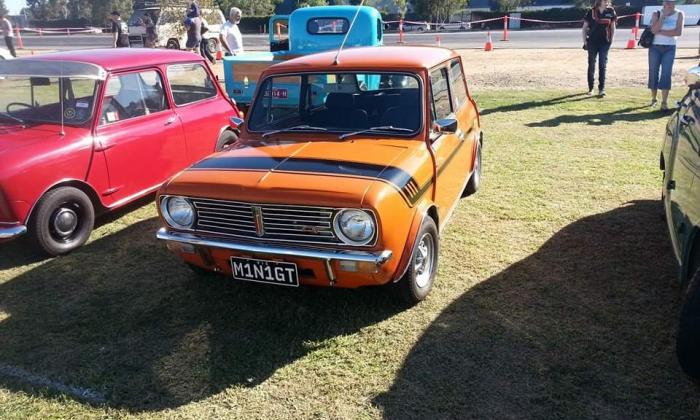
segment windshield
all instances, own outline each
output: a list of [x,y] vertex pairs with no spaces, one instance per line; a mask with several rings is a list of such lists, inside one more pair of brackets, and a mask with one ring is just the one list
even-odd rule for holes
[[150,24],[154,24],[158,21],[159,11],[158,9],[149,9],[147,10],[135,10],[131,16],[128,21],[128,26],[132,27],[135,26],[145,26],[150,19]]
[[[323,129],[336,132],[352,132],[365,129],[374,128],[368,134],[388,136],[414,136],[422,126],[421,100],[419,79],[414,75],[403,73],[325,73],[313,74],[275,76],[265,79],[259,91],[251,112],[248,124],[251,131],[269,131],[291,129],[297,131],[304,131],[305,127],[311,127],[310,131],[319,131]],[[396,128],[381,130],[382,127]]]
[[[91,119],[94,105],[97,81],[89,79],[66,77],[62,78],[52,77],[10,77],[0,78],[0,113],[27,122],[39,122],[64,123],[70,125],[82,125]],[[8,119],[0,119],[0,124],[7,123]]]

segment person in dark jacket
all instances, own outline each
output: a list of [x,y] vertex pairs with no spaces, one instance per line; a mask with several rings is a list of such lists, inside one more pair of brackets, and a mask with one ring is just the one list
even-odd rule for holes
[[615,11],[608,0],[595,0],[593,7],[586,13],[582,30],[583,41],[584,43],[583,48],[588,51],[588,69],[587,73],[588,85],[588,94],[593,95],[596,60],[597,58],[599,71],[598,78],[598,88],[599,96],[604,97],[605,93],[606,69],[608,57],[608,53],[613,40],[616,27],[617,16]]

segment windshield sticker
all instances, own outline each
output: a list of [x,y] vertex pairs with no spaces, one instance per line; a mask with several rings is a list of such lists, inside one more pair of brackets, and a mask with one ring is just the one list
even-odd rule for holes
[[76,114],[76,110],[73,108],[66,108],[64,112],[64,117],[67,119],[71,119],[75,118]]
[[114,111],[110,111],[112,112],[106,112],[105,115],[107,122],[114,122],[119,120],[119,117],[118,112]]
[[79,101],[76,103],[76,107],[79,108],[89,108],[89,103],[86,101]]

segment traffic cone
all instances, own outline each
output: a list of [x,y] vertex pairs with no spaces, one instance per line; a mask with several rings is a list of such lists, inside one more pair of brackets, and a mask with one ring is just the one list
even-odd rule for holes
[[487,41],[484,47],[484,51],[488,52],[493,50],[493,45],[490,31],[488,31],[488,36]]
[[636,43],[634,29],[632,27],[631,36],[627,43],[626,48],[627,49],[635,49],[637,44]]
[[218,60],[222,60],[222,52],[221,50],[217,50],[216,54],[216,58],[217,62]]
[[441,39],[440,35],[436,35],[436,40],[437,46],[441,46]]

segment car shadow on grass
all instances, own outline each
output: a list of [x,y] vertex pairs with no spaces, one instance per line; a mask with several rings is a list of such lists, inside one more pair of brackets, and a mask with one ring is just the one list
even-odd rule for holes
[[[12,241],[0,243],[0,270],[10,269],[40,262],[51,258],[36,250],[25,235]],[[113,222],[122,216],[154,201],[155,193],[151,193],[146,196],[136,200],[118,209],[98,215],[95,220],[95,229]]]
[[[591,114],[560,115],[556,117],[538,122],[527,123],[527,127],[557,127],[563,124],[580,123],[597,126],[611,125],[618,122],[635,122],[656,119],[665,119],[669,117],[672,112],[666,112],[646,106],[640,106],[636,107],[630,107],[611,112]],[[648,112],[638,112],[644,109]]]
[[46,392],[134,412],[173,408],[214,395],[231,386],[252,387],[267,379],[278,369],[323,346],[326,339],[348,334],[387,318],[401,310],[381,288],[354,291],[318,288],[295,289],[240,283],[215,275],[199,277],[187,268],[154,237],[159,224],[155,218],[139,222],[111,235],[94,241],[67,256],[51,260],[0,285],[0,385],[41,395]]
[[522,111],[538,107],[544,107],[567,103],[594,99],[584,93],[577,93],[575,94],[570,94],[545,100],[537,100],[500,106],[495,108],[484,109],[480,110],[480,116],[484,116],[495,113]]
[[700,393],[682,373],[675,359],[675,332],[679,303],[679,291],[675,281],[675,268],[665,225],[658,217],[660,202],[639,200],[609,212],[578,220],[555,234],[537,252],[473,287],[457,299],[438,316],[409,353],[391,388],[373,400],[387,419],[438,418],[691,418],[700,416]]

